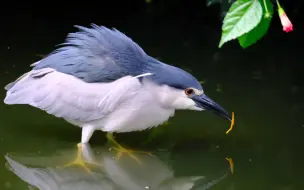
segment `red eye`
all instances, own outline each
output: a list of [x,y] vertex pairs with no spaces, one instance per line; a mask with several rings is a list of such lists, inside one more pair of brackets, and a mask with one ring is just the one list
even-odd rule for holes
[[191,88],[187,88],[185,91],[186,95],[188,95],[188,96],[194,93],[194,90]]

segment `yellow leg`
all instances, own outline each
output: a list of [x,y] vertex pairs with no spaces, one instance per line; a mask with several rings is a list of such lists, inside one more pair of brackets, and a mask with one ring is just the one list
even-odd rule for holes
[[83,151],[82,148],[82,144],[80,143],[78,144],[77,145],[77,154],[75,160],[74,160],[69,163],[64,165],[64,167],[68,167],[75,166],[75,165],[85,169],[87,172],[91,174],[92,173],[90,169],[87,165],[92,164],[101,166],[101,164],[92,163],[88,163],[83,159],[82,155]]
[[136,151],[131,149],[127,149],[120,145],[114,138],[113,134],[111,133],[107,133],[107,136],[106,134],[107,139],[113,143],[116,147],[113,147],[114,150],[118,151],[117,156],[116,154],[116,159],[119,160],[124,152],[125,153],[127,154],[133,159],[140,164],[141,164],[140,160],[134,155],[131,153],[142,153],[147,154],[151,156],[153,155],[149,152],[141,151]]

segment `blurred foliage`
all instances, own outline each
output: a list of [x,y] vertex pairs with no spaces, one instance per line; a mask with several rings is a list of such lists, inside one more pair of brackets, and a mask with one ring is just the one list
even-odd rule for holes
[[207,6],[211,6],[215,4],[220,4],[221,8],[221,17],[225,17],[225,15],[226,15],[228,11],[231,6],[231,4],[235,2],[237,0],[207,0]]
[[[252,45],[265,36],[269,28],[272,19],[273,13],[273,5],[271,0],[207,0],[207,6],[210,6],[214,4],[221,4],[221,14],[223,18],[222,31],[221,39],[219,43],[219,48],[229,41],[237,39],[242,48],[246,48]],[[284,11],[277,0],[278,11],[283,27],[283,31],[287,32],[292,31],[292,24],[287,22],[286,19],[282,19],[282,15],[288,19]],[[285,27],[290,27],[289,31]]]

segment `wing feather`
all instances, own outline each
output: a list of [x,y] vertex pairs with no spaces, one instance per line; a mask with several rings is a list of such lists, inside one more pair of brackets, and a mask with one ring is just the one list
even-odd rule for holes
[[85,122],[103,118],[105,116],[113,111],[116,107],[130,99],[138,90],[141,86],[141,83],[136,78],[129,76],[120,79],[110,83],[87,83],[73,76],[58,72],[56,70],[49,68],[39,70],[32,70],[29,74],[18,80],[14,86],[7,91],[7,95],[4,101],[7,104],[27,104],[42,109],[48,113],[67,120]]
[[148,68],[151,68],[150,63],[158,64],[157,62],[145,53],[143,49],[130,38],[115,29],[109,29],[105,27],[92,24],[90,28],[79,26],[75,26],[80,30],[77,32],[68,34],[66,42],[62,44],[63,46],[59,48],[38,62],[32,64],[33,69],[53,68],[60,72],[72,75],[87,82],[111,82],[127,75],[134,76],[146,73]]

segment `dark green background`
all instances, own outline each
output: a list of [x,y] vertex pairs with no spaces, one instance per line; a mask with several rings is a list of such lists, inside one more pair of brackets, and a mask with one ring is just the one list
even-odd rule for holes
[[[235,112],[236,122],[234,130],[228,135],[224,133],[229,128],[229,123],[207,112],[181,111],[176,113],[175,117],[169,120],[169,124],[149,131],[120,134],[116,137],[119,142],[133,148],[151,150],[173,171],[176,177],[204,175],[210,180],[218,178],[228,167],[225,157],[232,157],[235,163],[235,174],[226,178],[210,189],[278,189],[282,190],[303,189],[303,177],[304,161],[303,149],[304,123],[303,116],[304,108],[303,97],[304,93],[303,84],[303,23],[299,12],[304,4],[300,1],[281,1],[294,25],[295,31],[287,34],[282,31],[279,18],[274,16],[269,33],[258,43],[244,50],[235,42],[228,42],[221,50],[217,47],[220,39],[221,13],[221,5],[206,6],[206,1],[153,1],[150,5],[143,1],[131,1],[65,2],[60,4],[52,2],[36,3],[32,2],[20,3],[12,3],[2,7],[1,17],[2,21],[0,51],[1,87],[0,96],[2,100],[5,95],[4,86],[30,69],[29,65],[41,58],[35,54],[47,54],[54,49],[56,45],[62,43],[68,32],[74,32],[74,24],[87,26],[91,23],[117,28],[133,39],[149,54],[169,64],[177,65],[190,72],[200,80],[204,81],[204,90],[209,96],[228,110]],[[27,189],[29,186],[6,168],[4,155],[17,155],[16,160],[21,163],[24,159],[17,159],[24,156],[38,157],[42,156],[54,163],[53,156],[60,152],[69,156],[71,150],[76,151],[76,145],[80,140],[81,133],[80,129],[32,107],[20,105],[10,107],[1,102],[0,108],[0,189]],[[105,133],[96,131],[90,143],[96,152],[101,151],[106,144]],[[203,188],[200,182],[196,189]],[[41,167],[46,165],[35,163]]]

